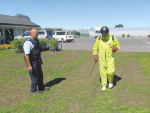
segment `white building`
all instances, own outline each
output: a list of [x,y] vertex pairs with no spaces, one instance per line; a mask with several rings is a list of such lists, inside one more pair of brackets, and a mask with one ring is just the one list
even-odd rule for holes
[[[29,30],[32,28],[40,27],[40,26],[34,23],[27,19],[13,16],[4,15],[0,14],[0,44],[6,44],[13,40],[14,38],[14,36],[21,35],[24,31]],[[11,36],[12,38],[9,37]]]

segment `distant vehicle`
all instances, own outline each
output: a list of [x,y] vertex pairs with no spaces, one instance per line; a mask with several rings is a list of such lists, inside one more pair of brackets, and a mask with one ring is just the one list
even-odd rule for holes
[[58,39],[58,41],[65,42],[63,41],[67,41],[70,42],[74,40],[75,36],[73,32],[71,31],[54,31],[53,34],[53,38]]
[[95,37],[95,39],[99,36],[101,35],[100,30],[103,26],[96,26]]
[[[49,39],[53,38],[52,32],[48,30],[39,30],[38,33],[38,38]],[[16,36],[13,38],[15,39],[28,38],[30,37],[30,31],[28,31],[24,32],[22,35]]]
[[15,39],[28,38],[29,38],[30,35],[30,31],[25,31],[22,35],[16,36],[13,38]]
[[49,30],[39,30],[38,33],[38,38],[49,39],[53,38],[53,35],[51,31]]

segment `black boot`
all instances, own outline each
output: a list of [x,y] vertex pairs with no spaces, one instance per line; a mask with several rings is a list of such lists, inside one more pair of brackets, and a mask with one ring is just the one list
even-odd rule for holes
[[32,92],[30,93],[37,94],[41,94],[43,92],[38,90],[34,92]]

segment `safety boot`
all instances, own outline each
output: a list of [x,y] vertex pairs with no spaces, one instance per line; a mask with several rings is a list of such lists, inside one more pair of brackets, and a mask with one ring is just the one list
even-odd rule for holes
[[50,87],[45,87],[43,91],[51,90],[50,89]]
[[42,91],[46,91],[50,90],[50,87],[43,87],[45,88],[41,90],[41,89],[38,90]]
[[110,89],[113,88],[113,83],[109,83],[109,87]]
[[103,85],[102,90],[106,90],[106,86],[104,86]]

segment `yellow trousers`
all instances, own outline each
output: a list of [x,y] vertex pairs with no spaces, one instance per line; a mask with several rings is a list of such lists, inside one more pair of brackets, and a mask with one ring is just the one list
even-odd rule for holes
[[[107,86],[107,79],[109,83],[113,83],[114,77],[115,67],[114,63],[114,59],[111,59],[108,65],[107,66],[107,67],[104,66],[100,64],[100,73],[102,86]],[[100,63],[101,63],[101,62],[100,61]]]

